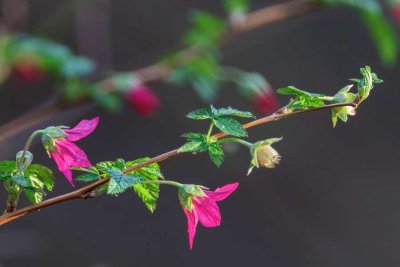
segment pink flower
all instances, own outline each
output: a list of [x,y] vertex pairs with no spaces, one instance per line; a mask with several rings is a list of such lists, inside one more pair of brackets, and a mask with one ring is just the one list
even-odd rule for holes
[[160,107],[160,101],[157,95],[153,91],[143,84],[139,84],[131,89],[127,94],[127,97],[131,107],[134,110],[140,115],[144,117],[150,117],[154,116]]
[[392,12],[395,19],[398,24],[400,24],[400,3],[397,3],[393,5],[391,9]]
[[278,106],[278,102],[275,95],[274,91],[270,89],[266,90],[264,88],[259,95],[258,93],[255,100],[255,104],[257,109],[260,113],[267,114],[273,113],[277,108]]
[[190,249],[192,249],[194,237],[196,232],[196,228],[199,221],[203,226],[208,227],[216,227],[220,225],[221,219],[221,215],[218,206],[216,202],[222,201],[235,191],[239,184],[234,182],[233,184],[229,184],[217,189],[214,191],[203,190],[203,196],[193,195],[188,196],[190,201],[189,202],[191,209],[188,209],[187,205],[182,205],[183,210],[187,217],[188,223],[188,229],[189,241]]
[[50,139],[50,145],[45,143],[45,139],[43,139],[46,148],[56,163],[60,172],[62,172],[70,184],[73,186],[71,167],[90,167],[91,164],[83,150],[73,143],[85,137],[95,130],[98,124],[99,118],[97,117],[91,120],[83,120],[75,127],[71,129],[63,129],[56,127],[50,127],[45,130],[47,135]]
[[45,71],[39,61],[33,58],[32,59],[28,59],[20,60],[14,64],[11,74],[11,80],[15,82],[15,83],[26,84],[31,84],[38,83],[44,80],[44,79],[46,75]]

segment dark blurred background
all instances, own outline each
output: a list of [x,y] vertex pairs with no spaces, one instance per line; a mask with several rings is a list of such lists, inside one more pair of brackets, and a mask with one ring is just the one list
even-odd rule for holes
[[[96,200],[68,202],[24,217],[0,228],[0,267],[25,266],[82,266],[101,267],[124,266],[318,266],[400,266],[400,182],[398,170],[400,156],[398,102],[400,92],[397,85],[400,81],[399,66],[389,69],[382,66],[366,30],[355,13],[344,9],[331,9],[314,12],[247,33],[229,44],[223,51],[223,62],[263,73],[275,88],[291,85],[307,90],[332,94],[349,83],[348,78],[359,77],[359,68],[368,64],[386,82],[374,90],[371,97],[358,110],[358,114],[346,124],[340,123],[332,130],[329,111],[314,113],[264,125],[250,130],[251,140],[275,137],[285,137],[276,147],[284,159],[275,170],[259,169],[247,178],[246,171],[251,157],[242,146],[234,153],[227,153],[225,164],[218,170],[205,155],[179,157],[161,163],[165,177],[202,184],[213,188],[235,181],[240,181],[240,189],[220,205],[223,219],[220,227],[207,229],[199,225],[193,251],[189,251],[186,229],[186,218],[179,205],[175,188],[162,187],[158,209],[151,215],[133,192],[116,197],[104,196]],[[77,1],[38,0],[29,2],[29,15],[19,29],[71,45],[76,52],[92,57],[106,69],[129,70],[148,65],[166,52],[179,47],[179,36],[188,26],[186,14],[195,7],[222,14],[221,2],[213,0],[194,1],[184,0],[121,0]],[[174,148],[183,143],[180,134],[189,131],[200,130],[208,126],[183,118],[187,112],[205,105],[189,87],[179,88],[160,84],[154,86],[162,100],[162,112],[155,119],[143,119],[127,108],[120,115],[112,115],[100,109],[88,106],[62,114],[36,127],[48,125],[73,125],[81,119],[99,115],[101,120],[98,129],[88,138],[79,143],[93,162],[118,158],[133,159],[143,156],[154,156]],[[25,112],[49,95],[52,87],[22,88],[18,91],[1,88],[0,122],[4,123]],[[0,146],[0,159],[12,159],[21,148],[31,131],[24,131]],[[230,93],[229,87],[224,89],[215,105],[251,109],[237,93]],[[71,187],[57,171],[58,182],[50,197],[71,191]],[[32,151],[37,161],[56,168],[38,143]],[[280,1],[253,1],[253,9]],[[283,104],[289,99],[282,97],[279,101]],[[3,190],[0,197],[6,199]]]

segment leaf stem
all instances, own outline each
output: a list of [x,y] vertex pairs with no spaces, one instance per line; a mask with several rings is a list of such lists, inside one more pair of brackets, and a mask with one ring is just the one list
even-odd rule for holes
[[238,143],[243,145],[249,148],[253,145],[253,144],[244,140],[237,138],[224,138],[226,139],[222,139],[218,141],[219,143],[230,142]]
[[207,135],[207,141],[209,141],[211,135],[214,125],[214,121],[212,121],[209,128]]
[[174,186],[179,188],[183,186],[183,184],[173,181],[167,180],[148,180],[146,181],[145,181],[141,184],[154,184],[154,183],[158,184],[162,184]]

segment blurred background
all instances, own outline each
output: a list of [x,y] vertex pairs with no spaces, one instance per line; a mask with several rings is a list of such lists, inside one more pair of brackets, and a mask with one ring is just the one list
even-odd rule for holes
[[[214,188],[235,181],[240,181],[239,189],[220,205],[223,220],[220,227],[207,229],[199,225],[193,251],[189,251],[186,229],[186,218],[180,207],[175,188],[162,187],[157,211],[151,215],[133,192],[116,197],[104,196],[94,200],[69,202],[43,210],[2,226],[0,230],[0,267],[32,266],[101,267],[124,266],[308,266],[400,266],[400,182],[398,170],[400,156],[398,102],[399,96],[400,66],[383,67],[366,29],[357,14],[343,7],[314,11],[247,32],[227,44],[222,51],[222,64],[236,66],[247,71],[257,71],[263,74],[274,88],[292,85],[306,90],[332,94],[349,83],[348,78],[359,77],[359,68],[368,64],[385,82],[374,89],[371,96],[359,109],[356,117],[351,117],[346,125],[340,122],[333,130],[329,111],[308,114],[250,129],[251,140],[275,137],[285,137],[275,147],[282,156],[281,164],[275,169],[256,169],[251,176],[246,176],[250,158],[246,149],[239,147],[226,151],[225,165],[217,169],[204,153],[194,157],[188,154],[161,163],[164,176],[183,182],[199,183]],[[77,54],[84,55],[98,63],[102,72],[112,70],[127,71],[149,65],[170,51],[181,47],[180,36],[189,27],[188,16],[194,7],[219,15],[223,14],[220,1],[156,0],[145,1],[133,0],[61,1],[57,0],[3,1],[3,17],[7,17],[4,6],[20,12],[15,20],[8,20],[8,31],[31,33],[69,46]],[[62,112],[15,134],[0,144],[0,160],[13,159],[33,130],[50,125],[75,125],[80,119],[100,116],[100,125],[91,136],[79,142],[93,163],[122,157],[128,160],[144,156],[154,156],[175,148],[185,142],[179,135],[189,131],[201,131],[207,127],[206,123],[191,121],[184,117],[189,111],[208,105],[187,85],[179,87],[163,83],[151,84],[161,103],[158,114],[148,118],[140,116],[126,105],[115,115],[91,103]],[[0,123],[5,124],[51,98],[55,85],[52,80],[26,85],[7,81],[0,88]],[[261,116],[248,101],[226,84],[213,102],[218,107],[231,106],[252,111]],[[32,151],[37,161],[53,168],[58,179],[54,190],[46,197],[53,197],[72,190],[37,141]],[[253,0],[252,10],[285,1]],[[286,104],[288,97],[278,96],[279,103]],[[101,76],[96,72],[87,79],[95,79]],[[3,189],[0,198],[5,200],[6,195]],[[19,205],[29,205],[24,198]]]

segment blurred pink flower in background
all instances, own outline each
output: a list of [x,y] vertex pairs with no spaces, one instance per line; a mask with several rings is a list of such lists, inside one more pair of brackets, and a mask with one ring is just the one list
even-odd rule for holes
[[151,117],[155,115],[158,111],[161,105],[159,98],[156,93],[144,84],[140,83],[142,84],[137,85],[130,90],[127,94],[127,98],[129,102],[132,109],[137,112],[140,116],[145,117]]
[[272,89],[268,88],[266,89],[262,89],[259,94],[258,92],[256,95],[254,99],[254,103],[257,110],[259,112],[263,114],[270,114],[274,112],[275,112],[278,107],[278,102],[275,93]]
[[45,79],[46,74],[39,61],[28,59],[23,59],[25,60],[20,60],[13,65],[11,72],[11,79],[14,83],[21,84],[31,84],[40,82]]

